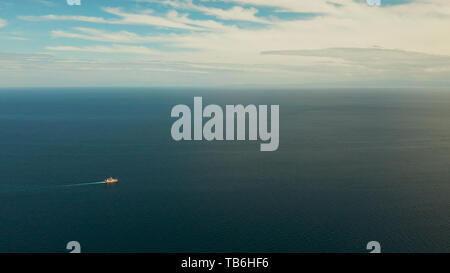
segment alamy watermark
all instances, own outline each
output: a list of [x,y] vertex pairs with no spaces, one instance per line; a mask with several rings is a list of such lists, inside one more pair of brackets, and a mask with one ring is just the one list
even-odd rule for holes
[[[265,143],[260,144],[260,151],[276,151],[279,146],[279,105],[270,105],[270,117],[267,105],[226,105],[225,108],[225,113],[221,106],[212,104],[203,108],[203,104],[202,97],[194,97],[194,105],[193,116],[190,106],[180,104],[173,107],[171,113],[171,117],[178,118],[173,124],[171,130],[171,135],[173,139],[177,141],[186,140],[205,140],[209,141],[218,140],[218,141],[225,140],[229,141],[234,140],[242,141],[246,139],[247,132],[246,127],[248,127],[248,140],[254,141],[258,139]],[[270,131],[268,127],[268,118],[270,118]],[[202,123],[204,118],[208,118],[205,124]],[[192,134],[192,119],[193,121],[193,137]],[[248,125],[246,121],[248,116]],[[225,133],[224,130],[224,122],[225,124]]]
[[370,251],[370,253],[381,253],[381,244],[377,241],[371,241],[367,243],[366,249]]
[[81,253],[81,244],[77,241],[71,241],[67,243],[66,248],[67,250],[71,250],[70,253]]

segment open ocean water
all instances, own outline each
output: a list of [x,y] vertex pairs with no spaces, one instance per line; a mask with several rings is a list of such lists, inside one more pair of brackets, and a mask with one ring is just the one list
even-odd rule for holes
[[[383,252],[450,252],[450,90],[341,89],[337,90],[240,90],[104,88],[69,88],[65,89],[0,89],[0,252],[67,252],[66,245],[69,241],[80,241],[82,252],[366,252],[367,241],[380,241]],[[193,109],[193,96],[203,96],[203,104],[280,104],[280,146],[277,152],[259,152],[259,141],[176,142],[171,139],[170,129],[174,120],[170,116],[171,108],[177,104],[187,104]],[[109,176],[119,177],[118,185],[94,184]],[[64,186],[81,183],[93,183],[81,186]]]

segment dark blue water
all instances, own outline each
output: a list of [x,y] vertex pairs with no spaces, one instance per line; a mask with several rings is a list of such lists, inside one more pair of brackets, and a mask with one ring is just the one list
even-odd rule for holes
[[[0,90],[0,252],[66,252],[66,243],[73,240],[80,241],[83,252],[363,252],[368,241],[380,241],[383,252],[450,252],[450,90],[242,90],[86,89],[23,89]],[[194,95],[201,95],[205,104],[280,104],[280,146],[277,152],[259,152],[259,142],[174,142],[170,134],[172,106],[180,103],[192,105]],[[64,185],[100,181],[109,176],[119,177],[118,185],[95,184],[76,187],[60,187]]]

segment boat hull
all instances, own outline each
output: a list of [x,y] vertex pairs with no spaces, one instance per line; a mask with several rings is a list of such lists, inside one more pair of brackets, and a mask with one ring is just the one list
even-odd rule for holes
[[118,179],[110,178],[106,179],[104,182],[107,184],[111,184],[119,182],[118,181]]

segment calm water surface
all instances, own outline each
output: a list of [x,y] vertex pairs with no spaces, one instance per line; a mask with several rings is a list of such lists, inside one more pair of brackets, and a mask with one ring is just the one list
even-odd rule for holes
[[[79,241],[84,252],[365,252],[366,242],[373,240],[381,242],[383,252],[450,252],[450,90],[244,90],[96,89],[77,89],[22,89],[0,90],[0,252],[65,252],[66,242],[74,240]],[[174,142],[170,135],[172,105],[181,104],[193,105],[193,95],[203,96],[203,104],[280,104],[280,146],[277,152],[259,152],[259,142]],[[101,181],[107,176],[119,177],[120,181],[117,185],[94,184],[76,187],[60,187],[64,185]]]

